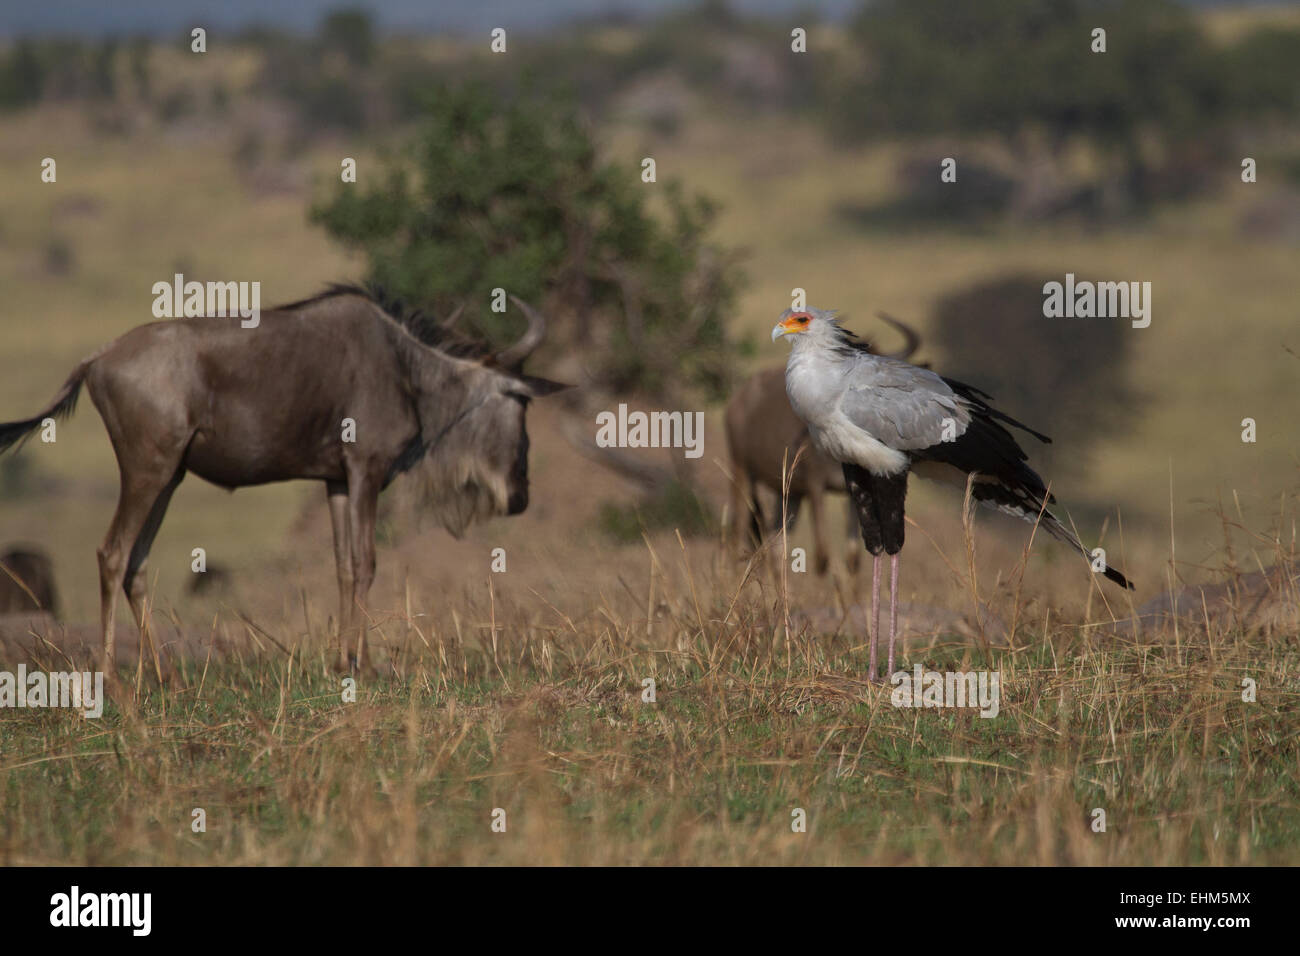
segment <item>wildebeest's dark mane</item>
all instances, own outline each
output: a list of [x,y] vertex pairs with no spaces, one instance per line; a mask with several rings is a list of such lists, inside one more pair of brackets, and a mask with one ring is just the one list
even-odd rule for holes
[[456,334],[442,322],[419,309],[411,307],[377,283],[368,283],[364,286],[352,283],[331,283],[325,290],[312,296],[275,307],[280,310],[296,310],[337,296],[357,295],[370,301],[422,343],[456,357],[480,359],[493,353],[489,345]]

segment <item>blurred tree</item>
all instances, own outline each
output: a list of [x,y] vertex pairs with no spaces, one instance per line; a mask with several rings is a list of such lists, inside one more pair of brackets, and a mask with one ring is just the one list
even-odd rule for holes
[[42,96],[46,99],[60,101],[73,101],[94,96],[93,46],[87,41],[74,37],[52,37],[38,42],[34,51],[40,65],[43,78]]
[[265,94],[283,98],[296,108],[302,129],[297,131],[300,139],[329,130],[355,131],[378,125],[391,111],[387,96],[379,96],[373,67],[378,56],[371,16],[363,10],[340,10],[325,15],[314,36],[305,38],[270,29],[247,30],[241,35],[242,41],[258,47],[264,60],[258,82]]
[[[492,289],[501,288],[533,302],[544,301],[554,324],[547,345],[580,352],[598,384],[619,391],[637,390],[664,397],[694,386],[710,398],[722,397],[728,385],[735,351],[726,327],[739,277],[734,255],[719,250],[705,239],[715,212],[707,200],[686,197],[674,183],[643,184],[638,169],[599,162],[592,139],[570,106],[553,98],[521,98],[505,104],[476,87],[441,90],[429,100],[423,130],[416,143],[381,172],[363,176],[358,185],[339,183],[331,197],[313,207],[312,217],[337,238],[364,250],[369,260],[368,278],[406,301],[443,317],[461,303],[493,342],[505,342],[519,333],[516,311],[491,312]],[[651,201],[663,207],[661,216],[650,213]]]
[[1300,115],[1300,30],[1285,30],[1274,28],[1264,28],[1249,33],[1226,53],[1226,71],[1232,78],[1233,105],[1235,112],[1247,115],[1270,115],[1284,118],[1293,124]]
[[45,72],[36,51],[34,41],[24,38],[18,40],[7,56],[0,63],[0,109],[18,109],[36,102],[41,97],[45,82]]
[[118,49],[117,41],[112,38],[107,38],[95,46],[92,59],[89,94],[92,99],[112,101],[116,98],[117,89],[115,68]]
[[359,9],[340,9],[327,14],[321,24],[319,32],[319,44],[325,52],[341,52],[352,67],[359,68],[369,66],[375,58],[375,43],[372,19],[366,11]]
[[128,48],[129,67],[137,97],[144,101],[148,101],[151,94],[151,78],[149,64],[151,53],[151,40],[145,36],[136,36],[130,42]]
[[[1145,201],[1142,136],[1156,131],[1172,142],[1199,135],[1223,116],[1227,99],[1220,55],[1206,44],[1187,9],[1169,0],[986,0],[976,3],[952,3],[947,0],[882,0],[864,7],[849,29],[866,56],[863,68],[850,73],[831,114],[837,134],[855,140],[883,130],[922,135],[936,134],[997,135],[1022,154],[1033,147],[1034,137],[1045,137],[1049,149],[1059,153],[1073,136],[1087,137],[1119,172],[1106,178],[1127,205]],[[1092,30],[1105,29],[1106,52],[1092,53]]]

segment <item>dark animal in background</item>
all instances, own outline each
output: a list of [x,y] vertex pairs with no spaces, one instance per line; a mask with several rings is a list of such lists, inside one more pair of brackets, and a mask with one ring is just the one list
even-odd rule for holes
[[336,285],[320,295],[263,312],[256,328],[243,328],[239,316],[175,319],[136,327],[78,364],[51,404],[32,418],[0,425],[0,452],[22,441],[47,417],[71,413],[83,383],[103,419],[119,463],[121,490],[117,509],[99,552],[102,633],[106,667],[113,661],[115,613],[119,592],[125,592],[142,633],[146,624],[144,565],[173,493],[188,471],[226,489],[297,479],[322,481],[333,525],[340,603],[340,666],[363,666],[367,596],[375,571],[375,520],[379,493],[399,474],[420,465],[427,496],[445,526],[456,535],[473,520],[522,512],[528,504],[526,409],[530,400],[565,387],[521,372],[522,363],[544,338],[546,323],[542,315],[513,296],[529,325],[519,342],[498,353],[453,340],[443,327],[417,314],[391,314],[377,291]]
[[[981,280],[948,293],[935,302],[931,323],[938,364],[960,381],[976,381],[1008,408],[1032,409],[1036,427],[1047,434],[1070,434],[1069,443],[1039,447],[1036,457],[1043,469],[1085,474],[1100,442],[1131,433],[1146,398],[1134,365],[1135,337],[1128,323],[1105,321],[1071,323],[1043,321],[1043,276],[1012,275]],[[1014,356],[1032,356],[1032,361],[1009,359],[1008,342],[1016,343]]]
[[232,575],[230,569],[223,565],[209,561],[205,571],[193,573],[186,587],[187,592],[193,596],[206,596],[228,592],[232,585]]
[[[768,531],[756,489],[763,486],[777,495],[777,507],[769,528],[772,533],[781,529],[781,505],[783,469],[792,466],[797,450],[808,441],[808,428],[792,411],[785,391],[785,365],[760,370],[743,383],[729,400],[725,413],[726,440],[733,472],[732,481],[731,533],[734,538],[743,522],[748,524],[750,543],[757,548]],[[787,530],[792,530],[805,497],[808,501],[813,523],[814,545],[814,569],[824,575],[829,565],[824,516],[825,492],[846,493],[843,468],[809,443],[790,478],[789,494],[785,511]],[[877,316],[903,334],[906,345],[892,356],[905,360],[914,354],[921,342],[914,329],[882,313]],[[855,508],[848,502],[846,524],[850,544],[858,528]],[[851,570],[856,570],[861,550],[852,546],[846,555]]]
[[0,613],[22,612],[38,610],[58,617],[58,601],[52,562],[44,552],[32,546],[10,548],[0,555]]

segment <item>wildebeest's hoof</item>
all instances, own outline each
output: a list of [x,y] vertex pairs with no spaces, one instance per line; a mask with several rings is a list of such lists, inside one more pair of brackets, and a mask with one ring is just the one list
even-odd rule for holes
[[345,661],[341,658],[336,660],[333,672],[356,678],[364,677],[373,678],[380,675],[369,655],[363,660],[359,660],[355,654],[349,654]]

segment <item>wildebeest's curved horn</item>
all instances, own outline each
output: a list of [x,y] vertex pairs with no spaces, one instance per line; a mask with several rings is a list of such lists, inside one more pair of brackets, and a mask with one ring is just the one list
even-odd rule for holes
[[444,327],[448,329],[453,328],[462,316],[465,306],[462,302],[444,322]]
[[905,345],[899,351],[886,354],[889,357],[906,360],[918,350],[921,341],[920,335],[911,327],[883,312],[876,312],[877,317],[899,331],[905,338]]
[[546,335],[547,321],[542,314],[511,293],[509,297],[528,319],[528,328],[517,342],[497,353],[495,357],[498,363],[507,368],[518,367],[540,345]]

